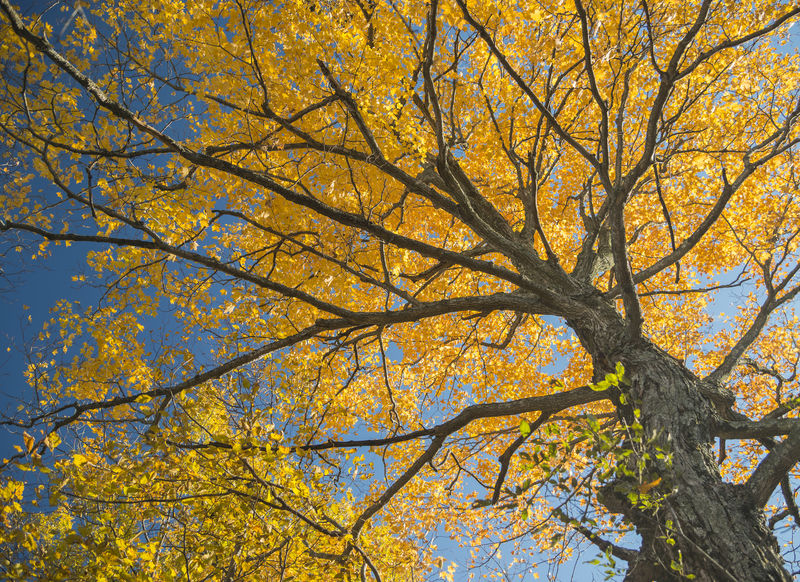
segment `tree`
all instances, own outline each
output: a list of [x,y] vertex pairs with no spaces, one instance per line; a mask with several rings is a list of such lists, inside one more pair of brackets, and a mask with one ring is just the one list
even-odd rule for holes
[[[446,530],[486,562],[504,541],[522,553],[499,564],[535,571],[537,551],[550,550],[555,564],[583,541],[597,546],[607,567],[626,569],[626,580],[789,580],[798,563],[780,552],[773,529],[794,529],[800,438],[796,298],[800,290],[799,59],[785,46],[800,11],[795,1],[529,2],[328,0],[195,2],[122,0],[95,4],[57,40],[46,17],[24,19],[2,0],[2,141],[22,152],[5,188],[0,226],[6,241],[37,243],[42,258],[53,244],[86,245],[88,267],[74,278],[99,292],[88,308],[67,296],[39,336],[43,357],[27,369],[37,395],[23,415],[4,424],[23,433],[16,457],[5,461],[2,562],[7,577],[59,579],[408,580],[455,575],[431,540]],[[720,300],[734,302],[732,315],[719,314]]]

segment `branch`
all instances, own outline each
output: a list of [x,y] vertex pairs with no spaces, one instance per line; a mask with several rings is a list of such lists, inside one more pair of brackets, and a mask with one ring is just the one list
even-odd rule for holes
[[552,263],[558,263],[558,257],[552,249],[545,233],[540,219],[538,206],[539,174],[532,150],[528,154],[527,164],[530,182],[530,190],[528,200],[525,200],[525,210],[526,214],[524,230],[529,229],[532,223],[534,228],[537,233],[538,233],[548,259]]
[[433,79],[431,74],[437,31],[437,22],[438,0],[432,0],[429,9],[426,20],[425,40],[423,49],[424,57],[422,64],[423,86],[425,94],[429,100],[434,114],[433,124],[432,128],[435,134],[440,155],[444,155],[446,148],[441,110]]
[[[800,138],[789,141],[777,148],[777,143],[786,136],[788,131],[787,124],[782,128],[777,130],[761,143],[751,148],[745,158],[744,168],[734,182],[729,182],[725,179],[721,193],[711,210],[690,236],[680,243],[676,249],[646,268],[636,273],[633,277],[634,283],[638,284],[648,279],[679,261],[689,252],[693,249],[720,217],[731,197],[754,172],[763,164],[800,142]],[[757,160],[750,161],[749,156],[772,141],[777,142],[775,147],[769,152]],[[796,122],[800,107],[800,102],[799,107],[795,109],[790,117],[789,128]],[[611,297],[618,295],[620,291],[619,287],[615,287],[606,294]]]
[[603,552],[609,552],[614,556],[627,562],[632,563],[641,555],[638,551],[616,545],[602,538],[585,526],[581,525],[576,525],[570,524],[571,527],[580,533],[599,548]]
[[463,219],[479,235],[499,249],[504,251],[518,263],[529,263],[535,269],[539,266],[536,257],[514,243],[513,230],[496,208],[484,198],[450,152],[444,133],[441,108],[431,72],[437,34],[437,22],[438,0],[432,0],[427,17],[422,71],[425,94],[429,100],[433,111],[433,130],[436,135],[438,151],[437,162],[437,171],[447,186],[446,191],[452,195],[463,210]]
[[621,182],[623,189],[627,192],[652,163],[653,155],[658,139],[658,124],[678,76],[678,69],[686,51],[701,29],[708,15],[712,0],[703,0],[702,4],[697,12],[697,16],[692,26],[680,40],[677,44],[666,70],[660,73],[661,78],[658,90],[650,109],[642,154],[635,166],[629,171]]
[[[800,522],[800,510],[798,507],[794,498],[794,493],[792,490],[788,474],[781,480],[780,484],[782,493],[787,506],[787,511],[794,519],[796,523]],[[772,523],[772,518],[769,522]]]
[[723,439],[759,439],[789,434],[800,429],[800,419],[791,418],[787,419],[774,418],[776,419],[764,419],[756,421],[746,420],[719,420],[714,429],[714,435]]
[[599,160],[585,148],[563,128],[556,118],[522,78],[517,70],[512,67],[505,55],[501,52],[485,27],[477,22],[469,11],[465,0],[456,0],[463,13],[465,19],[480,36],[495,57],[504,69],[547,121],[549,126],[597,170],[606,186],[611,190],[608,176]]
[[[205,382],[219,378],[242,366],[257,360],[271,353],[306,340],[329,328],[317,323],[293,335],[268,343],[261,347],[239,356],[176,384],[102,401],[74,402],[63,405],[53,410],[31,418],[26,422],[4,421],[0,424],[5,425],[11,424],[22,427],[31,427],[39,422],[55,419],[48,435],[78,420],[87,412],[109,409],[128,404],[132,404],[145,398],[150,399],[169,397],[198,386]],[[28,453],[19,453],[0,463],[0,469],[17,459]],[[32,446],[30,450],[42,450],[46,436]],[[59,417],[60,414],[68,412],[68,416]]]
[[494,349],[503,350],[509,345],[515,334],[518,328],[526,319],[528,315],[521,313],[515,313],[512,321],[504,338],[499,343],[491,342],[481,342],[481,346],[489,347]]
[[[747,350],[758,338],[769,319],[770,314],[778,307],[791,300],[800,293],[800,286],[797,286],[778,298],[771,292],[761,306],[752,324],[737,342],[716,369],[706,376],[705,380],[718,384],[724,383]],[[788,277],[780,284],[784,286],[788,281]]]
[[209,256],[187,250],[178,246],[169,244],[159,239],[150,241],[100,235],[61,234],[45,230],[38,227],[22,223],[12,222],[4,222],[0,227],[0,232],[10,230],[18,230],[32,233],[52,241],[61,241],[103,243],[121,247],[132,247],[136,248],[161,251],[166,253],[206,267],[212,270],[227,274],[239,279],[250,282],[258,286],[275,292],[283,296],[297,299],[328,313],[346,318],[355,313],[319,299],[298,289],[277,283],[268,279],[234,267]]
[[[318,319],[316,323],[292,335],[268,343],[175,385],[161,387],[101,401],[71,402],[51,411],[32,417],[25,422],[13,421],[2,421],[0,425],[11,425],[28,428],[40,422],[56,419],[50,433],[77,421],[87,412],[114,408],[146,399],[170,397],[208,381],[216,379],[274,352],[310,339],[325,331],[372,326],[383,326],[399,323],[417,321],[422,318],[461,311],[483,311],[496,309],[505,294],[493,296],[464,298],[434,302],[396,311],[378,312],[363,312],[347,318],[329,319]],[[453,421],[463,422],[450,433],[477,418],[517,414],[548,407],[558,410],[562,408],[601,399],[587,388],[588,394],[577,389],[569,393],[523,399],[504,403],[472,406],[466,409]],[[309,450],[319,450],[341,446],[375,446],[438,433],[439,428],[432,431],[416,431],[409,436],[392,438],[384,442],[342,443],[329,443],[299,447]],[[525,300],[516,295],[508,294],[510,310],[518,309]],[[42,447],[43,439],[34,445],[37,450]],[[17,454],[12,460],[21,456]]]
[[514,454],[530,435],[537,431],[545,421],[549,418],[550,414],[542,412],[536,420],[530,427],[530,433],[527,435],[520,435],[502,454],[499,459],[500,465],[500,470],[496,479],[493,494],[491,499],[492,505],[498,502],[502,487],[509,467],[510,461]]
[[622,293],[628,337],[633,340],[641,336],[643,321],[643,317],[640,302],[637,294],[627,251],[627,242],[624,219],[624,211],[627,194],[621,190],[617,190],[612,193],[614,200],[610,212],[611,248],[614,260],[614,268]]
[[600,147],[602,154],[601,164],[606,175],[608,175],[610,160],[609,135],[609,108],[608,104],[602,96],[598,87],[594,72],[589,34],[589,25],[586,11],[581,0],[574,0],[576,9],[581,23],[582,44],[584,51],[584,58],[585,68],[589,81],[590,90],[595,102],[600,110],[601,114],[600,131]]
[[[465,427],[474,420],[523,414],[540,410],[543,417],[570,407],[606,399],[603,393],[595,392],[586,385],[569,391],[543,396],[530,397],[504,402],[471,405],[463,410],[458,415],[430,430],[427,436],[434,436],[433,440],[424,453],[420,455],[412,465],[385,490],[375,502],[365,509],[352,525],[351,532],[356,538],[369,519],[380,510],[421,470],[423,466],[431,461],[450,435]],[[422,431],[415,431],[415,435]],[[376,443],[381,444],[376,438]],[[392,437],[398,439],[403,437]]]
[[710,57],[717,53],[729,48],[734,48],[752,40],[762,37],[778,28],[790,19],[800,13],[800,7],[794,7],[786,13],[767,25],[743,36],[725,41],[710,49],[701,52],[694,61],[679,73],[679,77],[684,77],[689,74]]
[[382,160],[384,156],[373,134],[367,125],[354,98],[351,93],[343,89],[326,64],[321,60],[317,58],[317,63],[337,97],[345,103],[345,105],[352,115],[359,130],[368,145],[373,156]]
[[746,486],[750,492],[756,507],[760,508],[766,505],[772,493],[791,468],[800,458],[800,430],[796,429],[792,432],[781,442],[776,445],[773,449],[761,462],[747,481]]
[[686,288],[667,290],[647,291],[639,292],[639,296],[642,297],[662,295],[679,295],[697,293],[709,293],[716,290],[734,288],[742,286],[747,281],[751,279],[748,277],[739,278],[744,274],[741,272],[732,283],[722,284],[699,288]]
[[769,316],[776,306],[773,296],[769,295],[761,306],[755,318],[747,330],[731,349],[717,368],[707,375],[704,379],[715,384],[723,384],[730,375],[738,363],[740,359],[758,337],[769,319]]
[[289,233],[282,232],[263,224],[239,211],[223,210],[214,209],[213,212],[217,215],[234,217],[242,220],[262,231],[289,242],[306,252],[314,255],[334,265],[365,283],[378,287],[405,300],[412,305],[418,305],[420,302],[407,292],[392,284],[390,280],[382,281],[350,266],[345,260],[339,259],[303,242]]
[[[667,207],[662,193],[661,184],[657,167],[654,165],[653,169],[657,194],[664,218],[667,224],[670,237],[670,242],[673,253],[676,249],[674,229],[669,211]],[[675,281],[677,284],[680,280],[680,264],[678,261],[676,265]]]

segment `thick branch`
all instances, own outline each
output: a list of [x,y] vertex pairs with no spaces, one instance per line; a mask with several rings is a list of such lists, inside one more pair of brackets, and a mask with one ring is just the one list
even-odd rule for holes
[[604,539],[585,526],[581,525],[574,525],[570,524],[574,529],[580,533],[599,548],[603,552],[609,552],[614,556],[627,562],[632,563],[637,559],[640,553],[638,551],[616,545]]
[[625,313],[627,332],[630,339],[638,338],[641,334],[643,319],[640,302],[636,291],[627,251],[627,240],[624,219],[624,210],[626,193],[617,190],[613,195],[615,199],[612,205],[610,214],[611,244],[615,273],[620,283]]
[[715,436],[724,439],[759,439],[789,434],[796,430],[800,429],[800,419],[763,419],[758,421],[742,420],[719,420],[714,431]]
[[774,490],[794,464],[800,460],[800,429],[791,433],[770,452],[761,462],[745,484],[750,491],[755,504],[759,508],[765,506]]
[[740,359],[758,337],[769,319],[769,316],[775,307],[774,297],[769,296],[761,306],[754,320],[747,330],[731,349],[717,368],[710,373],[705,379],[708,381],[719,384],[724,383],[730,375]]
[[[747,330],[728,353],[721,364],[705,378],[708,381],[720,384],[725,382],[749,347],[757,340],[768,321],[771,313],[778,307],[791,300],[800,293],[800,286],[792,289],[777,299],[771,292],[760,308],[753,322]],[[789,281],[784,280],[783,286]]]

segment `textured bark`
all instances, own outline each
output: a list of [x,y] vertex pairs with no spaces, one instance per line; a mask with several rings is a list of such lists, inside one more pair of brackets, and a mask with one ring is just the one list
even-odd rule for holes
[[723,483],[712,449],[714,437],[712,432],[718,413],[709,395],[710,389],[673,357],[644,340],[626,340],[624,321],[609,307],[595,304],[591,314],[584,312],[569,321],[593,357],[597,372],[610,371],[617,360],[625,365],[629,405],[618,407],[620,415],[629,421],[633,406],[640,409],[645,438],[655,437],[652,444],[671,452],[671,462],[654,465],[653,470],[662,480],[656,491],[667,494],[666,500],[655,509],[642,509],[631,502],[620,483],[608,484],[601,492],[601,500],[611,512],[620,514],[634,525],[643,539],[638,558],[629,564],[626,580],[640,582],[684,579],[685,574],[693,574],[698,581],[787,581],[791,579],[784,568],[777,542],[767,527],[763,511],[746,486]]

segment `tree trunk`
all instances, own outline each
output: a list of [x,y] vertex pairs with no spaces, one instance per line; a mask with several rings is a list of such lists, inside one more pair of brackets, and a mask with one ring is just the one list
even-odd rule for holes
[[[653,458],[649,480],[662,479],[651,493],[667,496],[652,507],[644,507],[636,493],[636,483],[612,482],[601,489],[600,500],[609,510],[622,516],[634,525],[643,540],[638,558],[629,565],[626,580],[639,582],[686,579],[687,574],[699,581],[787,581],[792,579],[784,568],[776,539],[768,529],[762,508],[755,503],[746,486],[723,482],[712,448],[714,439],[713,430],[718,413],[708,395],[710,388],[674,358],[645,340],[632,343],[626,340],[624,321],[607,305],[595,305],[591,312],[570,322],[594,360],[596,373],[600,377],[613,369],[616,362],[624,364],[627,382],[625,403],[618,403],[619,414],[630,424],[635,421],[634,408],[641,410],[642,440]],[[653,459],[658,448],[670,453],[670,460],[665,462]]]

